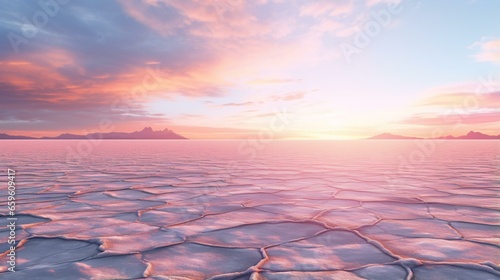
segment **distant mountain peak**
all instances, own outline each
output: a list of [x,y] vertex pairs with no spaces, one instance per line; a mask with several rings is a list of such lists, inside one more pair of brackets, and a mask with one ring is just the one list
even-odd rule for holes
[[55,137],[45,137],[37,138],[22,136],[12,136],[4,133],[0,133],[0,139],[188,139],[168,129],[161,130],[155,131],[150,127],[146,127],[140,131],[130,132],[132,133],[120,132],[96,133],[90,133],[86,135],[81,135],[66,133],[60,135]]
[[36,138],[26,136],[10,135],[4,133],[0,133],[0,139],[34,139]]
[[482,136],[487,135],[479,132],[472,131],[469,131],[466,136]]
[[481,133],[481,132],[470,131],[467,135],[457,137],[455,138],[462,139],[499,139],[499,137],[497,136],[493,136]]

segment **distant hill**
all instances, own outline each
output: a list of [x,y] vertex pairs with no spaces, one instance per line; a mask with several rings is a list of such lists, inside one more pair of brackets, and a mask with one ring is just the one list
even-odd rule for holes
[[36,138],[24,136],[12,136],[4,133],[0,133],[0,139],[188,139],[168,129],[157,131],[153,131],[152,127],[146,127],[142,130],[129,133],[125,132],[94,133],[92,133],[85,135],[81,135],[65,133],[55,137],[46,137]]
[[36,138],[25,136],[19,136],[9,135],[4,133],[0,133],[0,139],[34,139]]
[[478,132],[471,131],[466,135],[456,137],[452,136],[449,135],[449,136],[440,137],[439,139],[455,140],[466,139],[500,139],[500,135],[489,135]]
[[[460,136],[452,136],[450,135],[437,138],[426,138],[427,139],[432,139],[453,140],[466,140],[470,139],[470,140],[493,139],[500,139],[500,134],[498,135],[489,135],[478,132],[470,131],[468,134]],[[424,139],[424,138],[412,137],[391,134],[389,133],[384,133],[369,138],[367,139],[374,140],[381,140],[386,139],[384,140],[395,139],[401,139],[405,140],[405,139],[409,140],[414,139]]]

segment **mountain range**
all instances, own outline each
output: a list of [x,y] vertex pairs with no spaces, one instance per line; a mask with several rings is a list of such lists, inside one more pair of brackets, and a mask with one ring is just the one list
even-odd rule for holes
[[152,127],[146,127],[140,131],[135,131],[130,133],[124,132],[95,133],[91,133],[84,135],[73,134],[65,133],[55,137],[43,137],[39,138],[24,136],[17,136],[9,135],[4,133],[0,133],[0,139],[188,139],[168,129],[161,130],[157,131],[153,131]]
[[[187,138],[176,133],[171,130],[167,129],[155,131],[150,127],[146,127],[140,131],[135,131],[130,133],[124,132],[94,133],[83,135],[65,133],[54,137],[44,137],[38,138],[26,136],[10,135],[4,133],[0,133],[0,140],[3,139],[187,139]],[[473,140],[482,139],[500,139],[500,135],[489,135],[478,132],[470,131],[468,134],[460,136],[451,136],[451,135],[435,138],[425,138],[411,137],[387,133],[383,133],[366,139],[371,140],[387,140],[391,139],[400,140],[425,139],[461,140],[465,140],[469,139]]]
[[465,135],[459,136],[452,136],[450,135],[441,137],[433,138],[426,138],[410,137],[398,135],[387,133],[380,134],[369,138],[367,139],[374,140],[379,140],[398,139],[402,140],[421,139],[431,139],[454,140],[465,140],[496,139],[500,139],[500,134],[498,135],[489,135],[478,132],[472,131],[471,131]]

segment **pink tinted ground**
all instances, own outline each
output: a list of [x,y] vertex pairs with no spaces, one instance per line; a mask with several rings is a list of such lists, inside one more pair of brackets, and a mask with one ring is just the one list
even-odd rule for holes
[[[451,141],[419,143],[414,141],[272,141],[248,146],[241,141],[103,141],[92,147],[81,140],[72,141],[6,140],[0,142],[1,169],[16,169],[19,229],[16,236],[19,240],[17,273],[9,273],[5,262],[0,263],[0,279],[63,279],[68,276],[85,279],[180,277],[192,279],[450,279],[500,279],[499,221],[500,141]],[[78,161],[67,152],[75,151],[82,150]],[[6,214],[6,201],[0,201],[1,213]],[[6,258],[7,246],[1,244],[2,258]],[[6,240],[8,232],[5,228],[0,231],[2,239]]]

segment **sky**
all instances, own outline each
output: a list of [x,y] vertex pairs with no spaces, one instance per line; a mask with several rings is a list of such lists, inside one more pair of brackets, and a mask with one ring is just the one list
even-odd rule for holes
[[228,139],[260,137],[266,139],[357,139],[385,133],[424,137],[465,134],[471,130],[500,135],[500,1],[477,1],[363,0],[357,1],[329,0],[201,0],[91,1],[62,0],[20,1],[0,0],[0,132],[13,135],[54,136],[64,133],[86,134],[90,132],[137,131],[147,126],[157,130],[170,129],[188,138],[205,139]]

